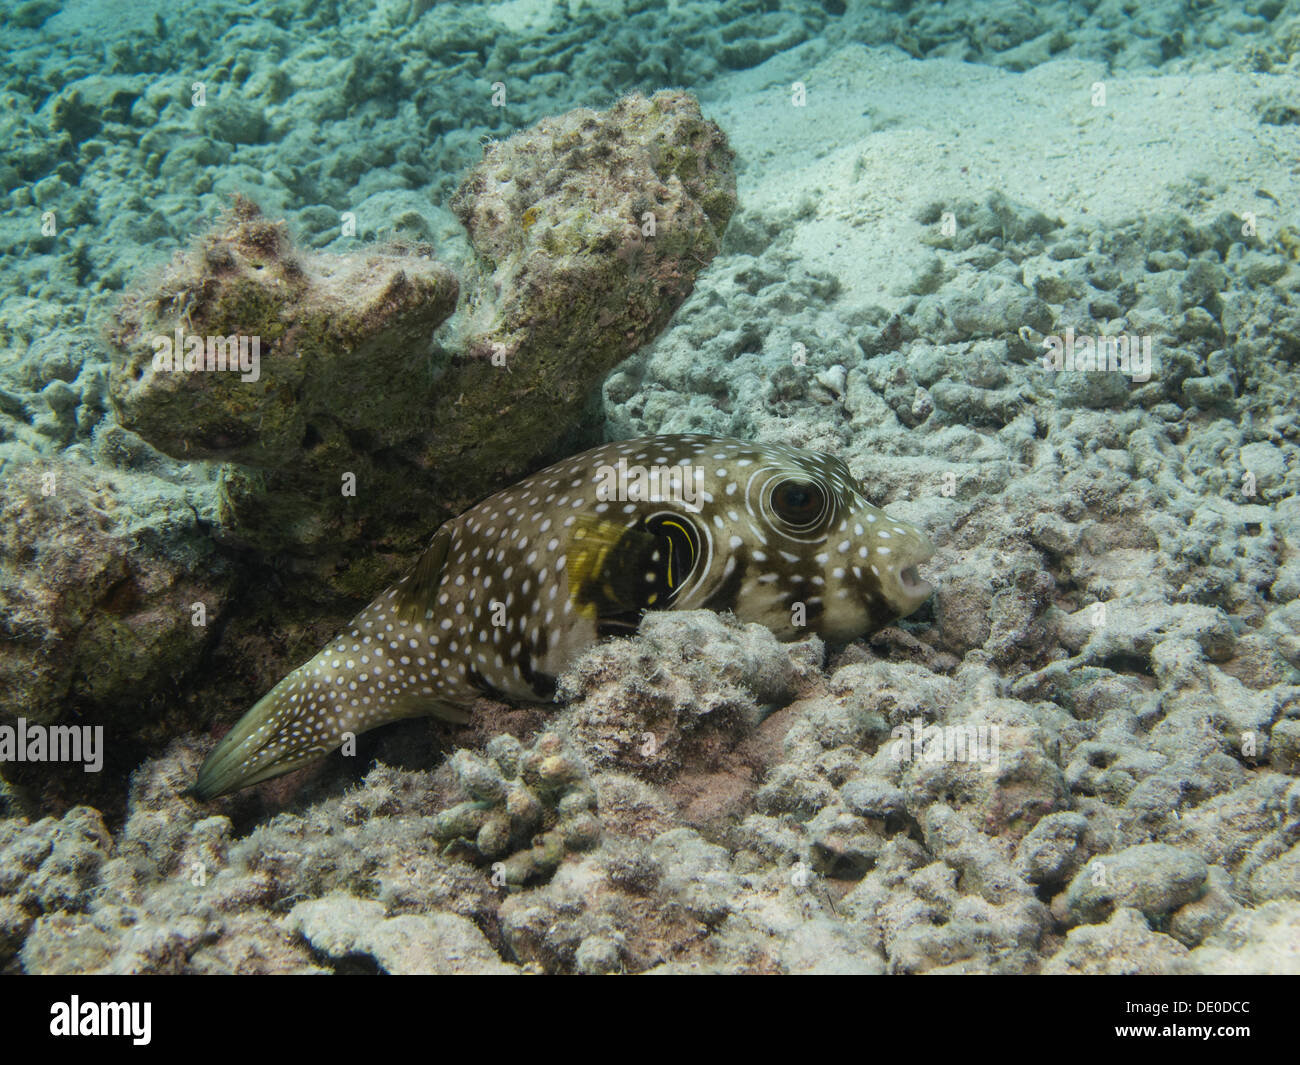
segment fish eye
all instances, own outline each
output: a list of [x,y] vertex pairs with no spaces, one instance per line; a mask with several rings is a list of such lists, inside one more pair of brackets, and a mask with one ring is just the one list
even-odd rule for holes
[[811,525],[821,518],[825,510],[826,495],[816,483],[787,480],[775,485],[771,497],[771,504],[774,512],[782,519],[792,525],[802,527]]

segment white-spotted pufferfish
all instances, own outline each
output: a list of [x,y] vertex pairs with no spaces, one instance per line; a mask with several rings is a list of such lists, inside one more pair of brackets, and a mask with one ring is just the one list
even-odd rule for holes
[[280,681],[229,732],[202,766],[194,791],[205,799],[277,776],[338,748],[346,738],[394,720],[428,714],[464,722],[467,708],[480,696],[526,700],[552,699],[556,677],[584,650],[604,636],[633,632],[645,610],[712,608],[767,627],[785,641],[816,633],[831,641],[848,641],[918,609],[933,591],[916,570],[934,551],[923,533],[868,503],[842,460],[789,446],[684,434],[612,442],[556,464],[489,498],[441,526],[412,572],[377,598],[325,649]]

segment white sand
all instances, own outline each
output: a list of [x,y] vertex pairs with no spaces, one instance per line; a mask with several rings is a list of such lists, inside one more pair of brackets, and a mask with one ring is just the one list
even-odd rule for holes
[[[1295,213],[1256,192],[1265,189],[1284,205],[1296,203],[1300,188],[1300,127],[1260,125],[1254,104],[1278,90],[1280,77],[1219,71],[1190,76],[1106,77],[1100,64],[1063,59],[1022,74],[945,60],[916,61],[896,50],[851,46],[805,66],[791,53],[716,83],[704,97],[705,113],[722,125],[741,158],[740,202],[756,209],[813,198],[817,213],[799,226],[790,249],[810,266],[838,274],[850,299],[892,307],[902,299],[894,290],[912,276],[931,250],[919,242],[918,209],[930,202],[985,198],[991,191],[1060,219],[1109,222],[1179,207],[1199,222],[1225,211],[1256,213],[1259,233],[1266,240]],[[796,79],[807,85],[807,107],[792,107],[790,85]],[[1190,202],[1185,184],[1200,174],[1211,180]],[[1092,85],[1105,82],[1106,105],[1092,106]]]

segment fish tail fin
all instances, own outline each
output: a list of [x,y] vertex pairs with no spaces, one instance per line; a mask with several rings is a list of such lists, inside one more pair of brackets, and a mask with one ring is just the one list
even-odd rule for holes
[[222,739],[202,765],[192,792],[201,802],[254,784],[295,769],[339,745],[341,738],[332,743],[315,737],[303,711],[308,708],[290,700],[292,673],[257,702]]
[[377,700],[365,707],[344,706],[335,686],[318,682],[322,658],[335,658],[338,652],[330,648],[287,676],[251,708],[222,739],[201,767],[191,794],[203,801],[259,783],[300,767],[337,749],[348,737],[400,719],[431,714],[449,720],[466,721],[466,712],[429,697],[400,696]]

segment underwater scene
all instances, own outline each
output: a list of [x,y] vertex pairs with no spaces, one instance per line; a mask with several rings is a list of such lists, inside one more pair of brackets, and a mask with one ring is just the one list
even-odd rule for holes
[[1,0],[0,213],[0,974],[1296,974],[1300,961],[1300,0],[254,0]]

